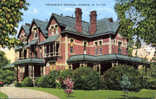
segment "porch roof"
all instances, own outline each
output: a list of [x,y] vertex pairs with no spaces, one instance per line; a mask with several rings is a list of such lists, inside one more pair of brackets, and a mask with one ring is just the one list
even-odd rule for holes
[[58,35],[54,35],[49,37],[44,41],[39,43],[39,45],[41,45],[52,42],[56,40],[58,40],[56,39],[60,36]]
[[148,64],[150,63],[146,60],[142,58],[128,56],[124,55],[116,54],[100,55],[99,56],[87,55],[82,54],[80,55],[75,55],[71,56],[68,60],[68,63],[70,63],[82,61],[94,62],[98,62],[113,61],[125,61],[134,63],[143,64]]
[[16,65],[25,64],[44,64],[45,63],[44,59],[32,58],[30,58],[28,59],[17,60],[12,64]]

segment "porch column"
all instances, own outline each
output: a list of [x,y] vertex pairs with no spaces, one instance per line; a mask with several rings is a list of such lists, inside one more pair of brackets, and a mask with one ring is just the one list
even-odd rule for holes
[[18,81],[18,74],[19,76],[18,69],[18,65],[16,69],[17,69],[17,83]]
[[43,73],[43,66],[40,66],[40,74],[42,77]]
[[53,56],[55,56],[55,43],[54,41],[52,45],[53,47]]
[[49,48],[48,56],[51,56],[50,50],[51,48],[50,49],[50,44],[48,44]]
[[43,66],[43,75],[45,75],[45,66]]
[[94,71],[95,70],[97,70],[97,65],[95,63],[93,66]]
[[32,75],[33,83],[35,81],[34,76],[35,78],[34,68],[34,64],[32,67]]
[[28,74],[31,79],[32,77],[32,66],[30,64],[28,67],[29,71],[28,69],[29,73],[30,74]]
[[112,67],[116,66],[115,65],[112,61]]
[[56,48],[57,50],[56,45],[56,41],[54,42],[55,46],[55,51],[54,49],[55,53],[55,57],[56,55]]
[[98,65],[99,70],[98,71],[100,75],[101,73],[101,64]]

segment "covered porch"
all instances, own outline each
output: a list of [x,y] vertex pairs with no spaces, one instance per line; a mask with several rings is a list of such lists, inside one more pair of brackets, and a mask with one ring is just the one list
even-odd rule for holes
[[140,58],[136,57],[132,57],[124,55],[118,54],[113,54],[103,55],[95,56],[83,54],[80,55],[74,55],[69,58],[67,62],[68,62],[69,66],[69,68],[74,69],[78,68],[79,67],[83,67],[85,66],[90,67],[98,71],[101,75],[110,68],[114,66],[118,66],[116,65],[120,64],[130,65],[137,69],[141,64],[146,71],[149,66],[150,68],[150,64],[147,60]]
[[40,59],[33,58],[29,59],[18,60],[13,64],[16,66],[17,72],[17,79],[19,82],[23,80],[24,78],[28,77],[32,78],[33,81],[35,81],[35,79],[43,75],[43,69],[44,63],[45,63],[43,59]]

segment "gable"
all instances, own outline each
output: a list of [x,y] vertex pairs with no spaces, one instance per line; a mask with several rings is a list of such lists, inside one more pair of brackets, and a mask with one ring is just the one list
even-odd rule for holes
[[51,21],[50,19],[49,25],[47,29],[48,29],[48,36],[51,36],[56,34],[60,34],[61,32],[61,28],[59,24],[55,18],[54,17]]
[[39,30],[37,26],[33,21],[30,29],[30,33],[28,37],[28,41],[31,41],[38,38],[39,34]]
[[18,35],[19,40],[25,42],[27,37],[24,29],[23,28],[22,26]]

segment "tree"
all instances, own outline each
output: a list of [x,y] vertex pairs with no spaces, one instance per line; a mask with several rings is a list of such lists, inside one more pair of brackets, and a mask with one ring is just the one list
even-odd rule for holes
[[127,75],[123,75],[121,81],[120,80],[120,85],[123,90],[125,94],[125,99],[128,98],[128,90],[131,86],[131,81],[130,83],[129,79]]
[[20,44],[20,41],[16,39],[15,34],[16,36],[17,31],[16,28],[18,27],[18,23],[22,20],[21,16],[23,15],[22,10],[26,10],[27,8],[28,3],[26,3],[26,0],[1,0],[0,3],[0,44],[3,48],[3,46],[13,47],[17,44]]
[[0,69],[2,69],[2,67],[7,66],[5,65],[9,64],[9,60],[5,57],[5,53],[2,51],[0,51]]
[[127,37],[129,41],[133,41],[132,40],[135,35],[136,39],[136,46],[139,47],[140,47],[140,39],[144,40],[147,44],[151,44],[149,43],[155,44],[156,42],[156,25],[155,27],[156,21],[156,1],[154,0],[115,0],[117,1],[115,7],[115,9],[117,13],[118,17],[120,21],[120,27],[119,31],[123,36]]

